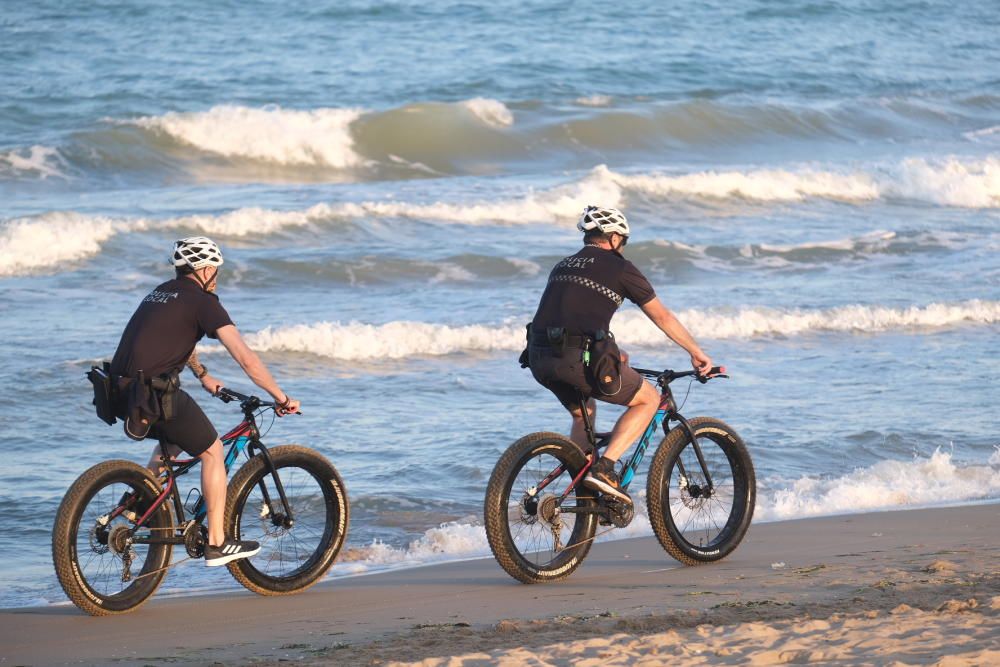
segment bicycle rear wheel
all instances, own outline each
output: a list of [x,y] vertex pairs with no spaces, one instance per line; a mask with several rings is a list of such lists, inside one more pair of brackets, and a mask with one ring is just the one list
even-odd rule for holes
[[[165,544],[135,544],[131,542],[135,523],[160,494],[160,486],[148,470],[127,460],[112,460],[94,466],[78,478],[67,492],[57,512],[53,528],[52,549],[54,566],[61,586],[73,603],[88,614],[100,616],[129,612],[140,606],[156,591],[165,575],[172,548]],[[173,519],[168,503],[163,503],[137,534],[168,538],[172,533]]]
[[704,417],[688,420],[700,448],[711,479],[709,483],[685,430],[681,427],[673,428],[658,447],[651,464],[647,482],[647,497],[649,518],[655,534],[666,551],[680,562],[690,565],[721,560],[733,551],[743,539],[750,524],[755,506],[755,474],[750,456],[743,442],[733,429],[720,420]]
[[242,540],[254,540],[261,543],[261,551],[251,558],[234,561],[227,566],[234,578],[251,591],[263,595],[295,594],[318,582],[332,565],[346,538],[349,515],[346,488],[334,466],[323,456],[309,448],[295,445],[283,445],[268,450],[292,511],[293,522],[286,521],[278,491],[263,456],[253,456],[231,481],[227,495],[227,534]]
[[[511,445],[496,464],[488,485],[484,507],[484,517],[489,544],[497,561],[506,572],[522,583],[536,583],[554,581],[567,577],[581,564],[591,546],[597,523],[595,494],[584,488],[572,489],[560,504],[559,499],[586,464],[586,457],[579,447],[562,435],[543,432],[527,435]],[[566,511],[578,508],[580,513]]]

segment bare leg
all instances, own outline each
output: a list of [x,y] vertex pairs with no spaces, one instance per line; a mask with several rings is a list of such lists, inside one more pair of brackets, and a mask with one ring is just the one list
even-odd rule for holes
[[[163,470],[161,458],[161,444],[157,444],[152,451],[150,460],[147,464],[147,468],[157,477]],[[180,454],[180,448],[175,445],[168,445],[167,453],[172,461]]]
[[206,502],[208,531],[208,541],[210,545],[221,546],[225,540],[223,520],[225,511],[227,478],[224,461],[224,455],[221,440],[217,439],[200,457],[202,465],[201,476],[202,492]]
[[[570,439],[585,451],[589,450],[590,444],[586,432],[585,424],[582,412],[579,407],[569,411],[572,417],[572,421],[570,435]],[[592,425],[595,425],[596,413],[596,402],[592,399],[588,399],[586,406]]]
[[655,413],[659,403],[659,395],[655,388],[644,380],[642,385],[614,427],[609,445],[603,456],[613,461],[617,461],[620,457],[642,433]]

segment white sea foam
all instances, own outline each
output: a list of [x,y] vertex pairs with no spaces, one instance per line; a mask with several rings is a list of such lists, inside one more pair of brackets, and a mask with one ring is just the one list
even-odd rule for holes
[[[802,476],[796,479],[773,477],[758,481],[758,494],[754,522],[767,522],[812,517],[979,501],[1000,498],[1000,448],[986,464],[956,464],[952,453],[938,449],[929,457],[916,456],[908,461],[885,460],[865,468],[859,468],[839,477]],[[348,550],[332,569],[333,576],[446,561],[489,556],[490,552],[484,529],[479,518],[470,517],[461,521],[447,523],[431,529],[405,547],[394,547],[380,542]],[[652,534],[646,510],[645,489],[635,489],[636,517],[627,528],[611,532],[598,540],[621,539]]]
[[951,157],[946,159],[935,161],[917,158],[905,160],[895,178],[883,185],[884,192],[893,196],[924,201],[942,205],[971,208],[985,208],[1000,207],[1000,158],[990,157],[980,160],[964,160]]
[[889,198],[916,200],[940,205],[969,208],[987,208],[1000,207],[1000,159],[992,156],[981,159],[950,156],[938,159],[908,158],[897,164],[875,165],[850,170],[820,169],[805,167],[798,169],[759,169],[700,172],[676,175],[662,174],[646,174],[630,175],[613,172],[602,166],[596,167],[591,177],[599,174],[628,191],[656,197],[739,198],[762,202],[792,202],[815,198],[849,202],[863,202]]
[[[409,321],[394,321],[382,325],[330,322],[267,328],[248,336],[249,345],[260,351],[308,353],[340,360],[369,360],[517,350],[523,347],[524,333],[522,324],[486,324],[448,325]],[[957,303],[940,303],[904,308],[864,305],[852,305],[815,310],[748,307],[702,311],[680,311],[677,316],[697,338],[722,339],[740,339],[767,336],[792,336],[825,331],[868,334],[889,331],[922,330],[963,325],[986,325],[1000,323],[1000,301],[971,300]],[[663,335],[641,312],[630,310],[618,315],[612,324],[618,338],[628,345],[655,345],[663,343]]]
[[201,112],[172,112],[159,116],[139,118],[130,123],[157,132],[162,132],[179,142],[206,152],[231,158],[244,158],[288,166],[316,166],[338,168],[352,167],[363,162],[354,149],[354,141],[350,132],[350,124],[362,114],[361,109],[323,108],[305,111],[284,109],[276,106],[257,108],[223,105]]
[[97,216],[84,216],[73,213],[49,213],[37,218],[10,220],[0,228],[0,276],[20,275],[75,262],[100,252],[103,243],[129,225],[119,220]]
[[[57,213],[11,221],[0,232],[3,239],[17,240],[23,259],[16,258],[11,247],[0,258],[0,276],[53,267],[69,258],[76,260],[98,253],[102,243],[115,234],[158,228],[190,229],[212,235],[236,237],[267,234],[285,229],[338,220],[374,218],[403,218],[463,224],[571,224],[585,205],[595,202],[622,208],[630,192],[651,196],[742,197],[768,201],[797,201],[811,196],[843,200],[869,200],[880,197],[903,197],[943,205],[986,208],[1000,206],[1000,160],[963,161],[952,158],[938,162],[916,159],[904,161],[892,175],[838,174],[832,172],[769,170],[741,172],[706,172],[677,176],[651,174],[629,175],[614,172],[601,164],[578,180],[514,198],[486,201],[413,203],[388,200],[316,204],[308,209],[285,211],[248,207],[217,215],[195,215],[157,220],[142,218],[111,218],[70,213]],[[63,234],[70,223],[77,229],[94,226],[95,235]]]
[[805,476],[794,480],[762,480],[764,491],[758,498],[757,520],[767,521],[835,514],[850,513],[996,498],[1000,495],[1000,466],[991,459],[987,465],[956,465],[952,453],[939,448],[929,457],[915,457],[909,461],[882,461],[870,467],[858,469],[840,477]]
[[484,123],[493,127],[508,127],[512,125],[514,121],[513,113],[500,101],[493,99],[480,97],[466,100],[459,104],[466,109]]
[[16,176],[29,175],[44,179],[51,177],[57,177],[66,178],[66,174],[59,167],[65,167],[65,162],[57,149],[51,147],[35,145],[25,149],[15,149],[0,153],[0,174],[9,173]]
[[745,171],[710,171],[673,176],[667,175],[628,175],[609,173],[614,182],[629,190],[649,195],[670,196],[668,195],[721,198],[736,197],[760,201],[800,201],[810,197],[846,200],[872,200],[879,197],[878,184],[868,175],[863,173],[845,174],[807,169],[795,172],[786,170],[768,169]]
[[576,104],[589,107],[606,107],[611,105],[612,99],[610,96],[601,94],[595,94],[593,95],[580,97],[575,100]]

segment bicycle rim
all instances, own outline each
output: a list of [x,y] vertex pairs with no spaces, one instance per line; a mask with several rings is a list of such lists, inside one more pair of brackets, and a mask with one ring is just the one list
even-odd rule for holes
[[[156,496],[146,485],[141,472],[108,468],[97,478],[80,486],[74,485],[68,494],[57,518],[53,549],[57,574],[66,593],[77,606],[93,615],[114,614],[134,609],[154,593],[165,574],[162,569],[168,564],[171,550],[169,545],[137,544],[128,540],[135,528],[134,522],[143,512],[137,506],[112,518],[124,497],[137,495],[140,504],[149,505]],[[161,508],[154,513],[145,526],[134,533],[135,537],[154,535],[160,537],[169,536],[172,525],[168,511]]]
[[[711,487],[692,445],[685,446],[670,463],[668,483],[665,491],[666,505],[677,536],[683,545],[693,550],[707,552],[728,542],[741,521],[745,503],[745,482],[741,479],[738,466],[732,461],[726,448],[710,434],[698,434],[697,441],[711,479]],[[678,460],[682,462],[686,475],[682,473]]]
[[240,539],[258,541],[261,545],[261,551],[253,557],[230,564],[230,570],[243,585],[261,594],[291,593],[302,590],[316,581],[328,570],[341,546],[346,533],[347,507],[346,493],[337,473],[326,460],[307,450],[303,453],[295,446],[272,448],[271,454],[294,518],[292,526],[285,525],[275,514],[284,511],[273,477],[261,463],[242,484],[234,513],[235,533]]
[[[574,489],[559,503],[560,497],[571,484],[574,478],[565,461],[556,456],[556,450],[530,452],[516,468],[506,495],[507,524],[512,546],[521,557],[536,570],[549,571],[559,568],[582,539],[590,536],[585,534],[585,515],[572,513],[566,510],[586,507],[585,503],[594,496],[593,491],[580,487]],[[561,467],[563,471],[550,479],[552,472]],[[549,483],[539,489],[547,479]]]

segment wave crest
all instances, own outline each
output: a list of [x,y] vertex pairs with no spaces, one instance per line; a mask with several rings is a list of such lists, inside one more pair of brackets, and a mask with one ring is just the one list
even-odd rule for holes
[[274,106],[259,108],[224,105],[202,112],[170,112],[161,116],[139,118],[129,123],[154,132],[165,134],[177,142],[205,152],[229,158],[242,158],[289,166],[318,166],[343,169],[361,164],[362,159],[355,151],[349,125],[364,113],[358,109],[324,108],[307,111],[290,110]]
[[[524,346],[524,325],[502,324],[447,325],[409,321],[395,321],[380,325],[332,322],[266,328],[248,335],[248,343],[257,351],[309,353],[337,360],[371,360],[519,350]],[[813,310],[752,307],[706,311],[681,311],[677,315],[696,338],[717,339],[745,339],[763,336],[795,336],[816,332],[877,333],[887,331],[922,330],[965,325],[986,325],[1000,323],[1000,301],[970,300],[956,303],[937,303],[906,308],[863,305],[852,305]],[[625,345],[654,346],[662,344],[664,336],[641,312],[627,311],[618,315],[612,323],[616,335]]]

